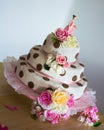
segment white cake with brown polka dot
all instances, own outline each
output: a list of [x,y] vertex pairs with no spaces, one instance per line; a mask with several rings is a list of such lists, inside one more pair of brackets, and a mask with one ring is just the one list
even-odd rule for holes
[[58,88],[67,90],[70,94],[74,95],[74,98],[77,99],[81,97],[86,89],[87,85],[87,80],[84,75],[84,65],[79,62],[78,60],[78,56],[80,49],[80,48],[79,44],[77,40],[73,35],[73,32],[74,26],[71,31],[65,29],[58,28],[55,33],[53,33],[49,34],[43,43],[43,45],[37,45],[31,48],[28,54],[26,55],[20,56],[19,61],[18,59],[17,65],[15,71],[18,78],[23,84],[32,89],[36,92],[40,93],[41,92],[44,90],[49,89],[54,90]]

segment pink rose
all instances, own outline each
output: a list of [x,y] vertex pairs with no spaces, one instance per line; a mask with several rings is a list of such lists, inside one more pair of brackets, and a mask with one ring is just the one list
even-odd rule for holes
[[67,103],[67,104],[69,108],[73,106],[74,106],[74,96],[71,96]]
[[56,58],[56,62],[57,60],[58,64],[63,65],[66,63],[66,57],[62,55],[57,55]]
[[48,106],[46,105],[49,105],[52,101],[51,95],[48,91],[44,91],[39,95],[38,100],[41,104]]
[[66,38],[68,37],[68,32],[67,31],[60,28],[58,28],[55,33],[56,36],[59,41],[63,41],[67,39]]
[[60,116],[52,111],[50,110],[46,110],[44,113],[45,118],[53,124],[54,124],[58,123]]

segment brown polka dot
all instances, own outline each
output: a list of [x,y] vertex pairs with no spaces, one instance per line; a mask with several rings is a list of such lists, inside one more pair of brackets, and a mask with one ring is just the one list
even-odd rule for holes
[[26,65],[26,63],[25,62],[21,62],[20,65]]
[[29,83],[28,81],[28,86],[29,88],[33,88],[34,86],[34,84],[31,80]]
[[49,87],[50,88],[45,89],[47,90],[54,91],[54,89]]
[[43,43],[43,45],[46,45],[46,38]]
[[67,56],[65,56],[66,60],[68,60]]
[[80,63],[79,63],[83,68],[84,66],[84,64]]
[[32,69],[28,69],[29,72],[34,73],[34,70]]
[[62,85],[64,88],[68,88],[70,86],[68,85],[63,83]]
[[72,81],[76,81],[77,80],[77,76],[75,76],[77,75],[73,76]]
[[75,59],[77,59],[79,54],[78,52],[75,56]]
[[38,52],[39,48],[33,47],[33,50],[37,50]]
[[20,78],[24,77],[23,76],[23,72],[22,69],[19,73]]
[[82,79],[87,82],[87,79],[85,78]]
[[76,68],[76,66],[74,65],[72,65],[69,67]]
[[40,54],[37,53],[33,54],[33,58],[37,58],[39,55]]
[[80,75],[80,79],[81,78],[84,76],[83,71]]
[[45,77],[43,77],[44,80],[49,81],[49,78]]
[[41,64],[37,64],[37,70],[41,71],[40,70],[42,69],[42,65]]
[[79,86],[83,86],[83,84],[79,83],[78,81],[76,84]]
[[60,46],[60,45],[59,41],[57,41],[53,43],[53,45],[55,48],[59,48]]
[[25,58],[21,56],[20,57],[21,60],[25,60]]
[[27,61],[30,57],[30,52],[27,56]]
[[15,73],[17,70],[17,65],[15,68]]
[[66,73],[65,69],[63,74],[60,74],[60,76],[64,76]]

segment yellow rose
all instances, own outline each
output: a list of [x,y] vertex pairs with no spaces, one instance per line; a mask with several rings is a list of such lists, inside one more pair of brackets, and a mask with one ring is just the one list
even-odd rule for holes
[[53,103],[60,105],[62,105],[66,104],[69,98],[69,96],[67,92],[63,90],[57,91],[58,90],[54,91],[54,94],[53,92],[52,97]]

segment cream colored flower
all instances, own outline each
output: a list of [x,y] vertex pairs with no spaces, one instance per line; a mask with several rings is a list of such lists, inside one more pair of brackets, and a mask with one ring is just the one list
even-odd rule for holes
[[60,91],[57,90],[53,92],[55,93],[52,94],[52,99],[53,103],[60,105],[66,105],[67,102],[69,98],[69,94],[65,91],[64,90],[60,90]]

